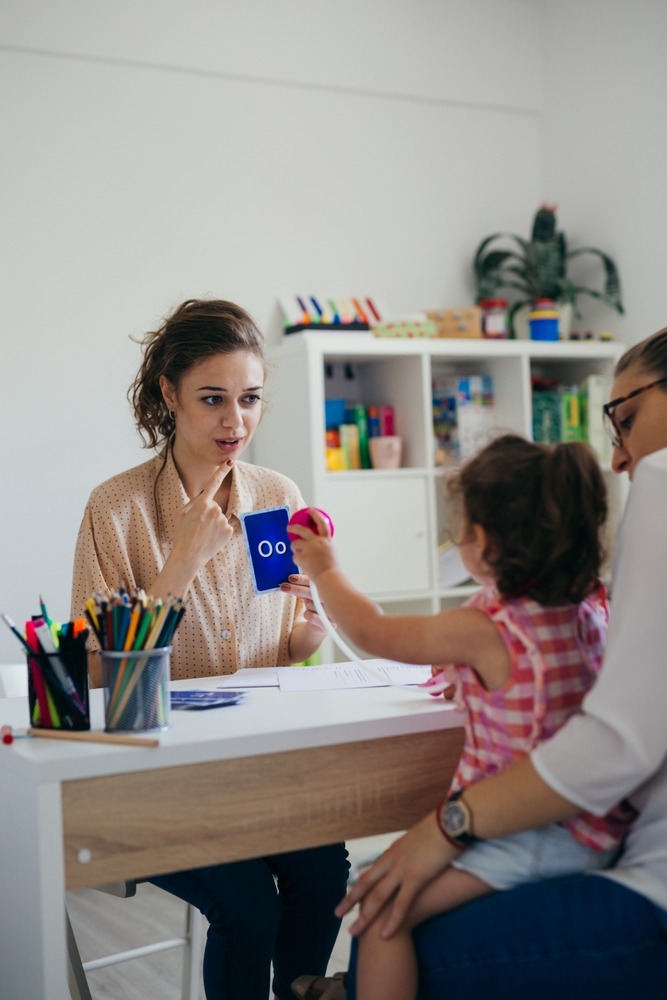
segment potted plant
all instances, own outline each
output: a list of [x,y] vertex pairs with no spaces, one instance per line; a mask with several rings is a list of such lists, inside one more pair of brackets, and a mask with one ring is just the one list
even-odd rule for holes
[[[551,300],[559,306],[568,305],[575,308],[578,296],[585,295],[601,300],[622,314],[623,310],[619,276],[614,260],[597,248],[585,247],[569,250],[563,231],[557,231],[555,206],[542,205],[535,214],[530,241],[514,234],[499,232],[485,238],[478,247],[473,262],[476,284],[476,302],[498,297],[499,292],[507,291],[514,294],[514,300],[509,310],[510,331],[515,335],[514,321],[517,311],[523,307],[533,308],[539,300]],[[587,254],[599,257],[604,273],[604,283],[601,289],[580,285],[568,277],[567,269],[570,261]]]

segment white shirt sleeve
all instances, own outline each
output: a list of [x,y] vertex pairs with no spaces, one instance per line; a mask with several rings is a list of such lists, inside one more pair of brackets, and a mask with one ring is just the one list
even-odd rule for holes
[[572,718],[552,739],[534,751],[531,759],[538,773],[555,791],[587,810],[602,816],[620,800],[629,796],[640,810],[649,790],[641,788],[663,767],[667,756],[667,550],[667,448],[642,460],[637,469],[623,520],[615,558],[607,652],[600,677],[583,702],[581,714]]

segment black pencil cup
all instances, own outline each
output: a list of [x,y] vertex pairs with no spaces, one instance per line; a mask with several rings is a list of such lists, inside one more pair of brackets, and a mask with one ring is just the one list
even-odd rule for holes
[[40,728],[90,730],[88,667],[86,647],[78,646],[55,653],[34,653],[27,657],[30,726]]

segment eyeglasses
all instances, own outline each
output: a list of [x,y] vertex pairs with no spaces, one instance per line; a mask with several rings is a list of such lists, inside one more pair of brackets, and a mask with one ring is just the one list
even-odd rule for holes
[[667,382],[667,377],[663,377],[652,382],[633,391],[627,395],[611,401],[603,405],[603,420],[605,428],[613,446],[619,448],[623,447],[622,431],[617,423],[613,412],[616,407],[625,402],[636,397],[650,389],[660,384]]

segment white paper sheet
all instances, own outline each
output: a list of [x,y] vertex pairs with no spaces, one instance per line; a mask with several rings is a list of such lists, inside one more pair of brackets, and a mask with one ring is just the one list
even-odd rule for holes
[[381,659],[367,660],[369,670],[364,670],[360,664],[344,663],[303,667],[278,668],[279,683],[281,691],[286,692],[376,687],[389,686],[393,684],[416,685],[428,679],[431,675],[431,667],[427,665],[404,664]]
[[293,668],[258,668],[242,669],[233,674],[224,676],[216,687],[221,688],[243,689],[248,688],[271,687],[280,687],[278,673],[280,669],[295,669]]

